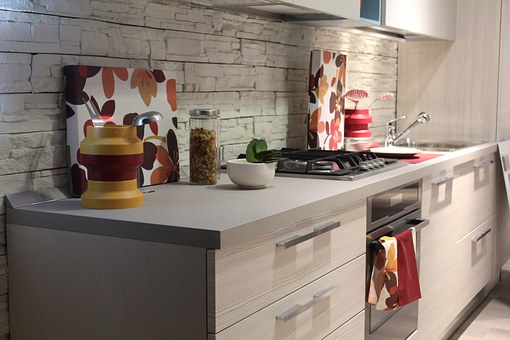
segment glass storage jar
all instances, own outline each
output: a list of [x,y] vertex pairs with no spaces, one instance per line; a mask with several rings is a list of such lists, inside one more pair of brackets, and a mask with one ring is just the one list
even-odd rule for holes
[[189,111],[190,147],[189,151],[190,163],[190,184],[200,184],[204,185],[211,184],[216,184],[220,174],[220,118],[218,109],[194,109]]

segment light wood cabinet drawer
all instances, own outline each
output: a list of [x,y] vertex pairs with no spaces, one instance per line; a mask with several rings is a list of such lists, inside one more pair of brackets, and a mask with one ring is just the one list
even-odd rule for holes
[[460,312],[473,298],[495,275],[495,268],[494,264],[495,258],[495,253],[496,217],[494,216],[475,229],[458,242],[457,246],[456,271],[456,283],[454,293],[456,297],[455,301],[457,301],[456,312]]
[[332,272],[325,275],[302,288],[266,307],[256,313],[215,335],[211,335],[210,339],[218,340],[237,339],[249,340],[272,339],[301,339],[305,340],[322,339],[334,330],[364,309],[364,284],[365,256],[362,255]]
[[[208,332],[217,333],[322,276],[365,252],[366,216],[366,206],[364,201],[360,201],[319,216],[311,216],[308,220],[281,228],[277,233],[265,236],[253,241],[222,249],[208,252]],[[290,241],[287,248],[277,245],[297,235],[302,235],[301,242],[293,245],[294,241]],[[324,226],[334,226],[316,235],[316,229]],[[306,239],[308,234],[315,236]],[[335,226],[339,221],[341,226]],[[350,273],[349,277],[356,277]]]
[[[450,170],[439,173],[425,179],[423,189],[423,212],[425,216],[434,215],[435,220],[440,220],[455,233],[457,241],[462,238],[483,222],[496,213],[496,165],[494,161],[495,153],[488,156],[464,163]],[[429,180],[432,185],[426,185]]]
[[348,321],[328,336],[323,339],[325,340],[364,340],[365,330],[365,312],[363,311]]

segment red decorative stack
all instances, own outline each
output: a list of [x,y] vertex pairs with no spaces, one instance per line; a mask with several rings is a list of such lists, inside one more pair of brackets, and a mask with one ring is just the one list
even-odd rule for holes
[[368,138],[372,137],[371,131],[369,129],[367,124],[372,123],[372,118],[369,113],[369,109],[345,109],[345,137],[356,138]]

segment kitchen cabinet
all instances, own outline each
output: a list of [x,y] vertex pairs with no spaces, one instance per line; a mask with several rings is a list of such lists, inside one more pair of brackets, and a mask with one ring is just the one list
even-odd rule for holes
[[[7,195],[7,220],[10,320],[11,337],[18,339],[48,338],[53,339],[133,339],[146,338],[223,339],[284,337],[297,338],[362,339],[364,332],[367,199],[402,184],[423,179],[423,215],[432,224],[422,229],[421,260],[420,266],[423,298],[418,303],[421,312],[416,339],[432,335],[437,327],[447,328],[441,321],[447,308],[451,319],[460,307],[448,308],[457,284],[454,276],[471,277],[481,268],[460,260],[456,251],[468,252],[467,240],[485,234],[480,244],[482,251],[489,250],[497,228],[485,233],[492,223],[490,206],[496,145],[491,143],[449,153],[428,161],[403,167],[356,181],[342,181],[278,177],[265,190],[240,190],[222,176],[216,186],[192,186],[184,182],[158,186],[145,195],[145,205],[136,209],[108,210],[82,209],[78,198],[53,197],[46,192]],[[462,230],[454,226],[452,216],[463,218],[468,225]],[[478,209],[465,210],[475,198],[479,198]],[[485,275],[468,292],[467,297],[483,283]],[[463,272],[446,271],[463,263]],[[477,266],[492,263],[484,256]],[[449,175],[458,175],[455,179],[442,178]]]
[[[348,321],[354,316],[360,313],[360,308],[363,308],[365,291],[361,280],[357,279],[362,277],[365,271],[365,256],[362,255],[329,273],[319,278],[296,291],[265,307],[261,310],[209,338],[218,340],[225,339],[301,339],[305,340],[312,339],[321,339]],[[249,295],[244,298],[249,301]]]
[[420,276],[422,295],[419,305],[418,339],[442,338],[449,332],[455,319],[475,296],[495,275],[495,254],[496,174],[495,153],[485,156],[456,166],[452,169],[445,169],[433,175],[425,177],[423,183],[423,215],[430,220],[430,225],[422,230],[420,268]]
[[510,138],[510,2],[502,0],[501,3],[501,33],[499,41],[500,43],[499,66],[498,107],[497,136],[497,141],[502,141]]
[[492,216],[487,220],[461,239],[457,241],[456,248],[456,262],[455,275],[456,307],[455,314],[459,314],[462,310],[491,279],[496,275],[495,266],[495,262],[496,248],[495,244],[497,231],[496,216]]
[[101,339],[116,338],[129,339],[152,338],[215,339],[250,339],[273,338],[321,339],[334,332],[338,334],[360,334],[360,314],[364,309],[365,238],[366,204],[361,200],[297,221],[284,221],[278,230],[215,250],[196,247],[96,235],[10,224],[7,228],[9,237],[12,337],[19,339],[46,338]]
[[323,339],[325,340],[364,340],[365,324],[365,312],[363,311],[354,317],[332,333]]
[[427,37],[446,40],[455,40],[456,36],[456,16],[457,0],[416,0],[412,1],[402,0],[362,0],[361,17],[366,20],[375,24],[383,31],[394,31],[401,34],[405,37],[411,38],[416,35],[422,38]]
[[[357,202],[333,213],[286,227],[275,234],[246,243],[208,252],[209,271],[215,274],[209,277],[208,295],[214,302],[209,305],[209,332],[216,335],[216,339],[238,339],[241,333],[245,339],[278,338],[277,334],[307,339],[324,336],[364,309],[364,259],[365,245],[364,241],[366,208],[362,202]],[[284,314],[298,304],[305,306],[315,293],[330,286],[338,286],[329,293],[330,299],[325,303],[319,301],[294,319],[285,321],[275,320],[275,314]],[[323,280],[324,275],[331,272],[336,273],[331,277]],[[280,300],[295,290],[297,295]],[[344,286],[350,287],[346,292]]]
[[[498,79],[507,84],[509,77],[503,78],[499,76],[500,48],[501,0],[458,0],[457,17],[457,36],[454,42],[442,41],[418,41],[399,43],[398,60],[397,116],[407,115],[407,119],[399,123],[399,128],[410,124],[418,112],[426,111],[430,116],[430,122],[416,129],[410,134],[411,139],[461,141],[478,143],[482,141],[496,141],[496,131],[501,122],[508,122],[510,115],[501,115],[498,119]],[[508,98],[509,90],[501,92],[504,98]]]
[[498,204],[497,208],[498,212],[497,249],[496,267],[499,271],[510,257],[510,247],[508,246],[510,243],[510,167],[510,140],[498,142],[499,157],[499,164],[497,164],[498,172]]

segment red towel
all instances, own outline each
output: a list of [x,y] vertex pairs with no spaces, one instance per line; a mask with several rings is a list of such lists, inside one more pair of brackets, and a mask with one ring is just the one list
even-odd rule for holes
[[413,239],[413,231],[410,229],[396,235],[397,243],[398,280],[398,286],[399,306],[403,306],[421,298],[421,292],[419,282],[418,272],[416,260],[415,250]]

